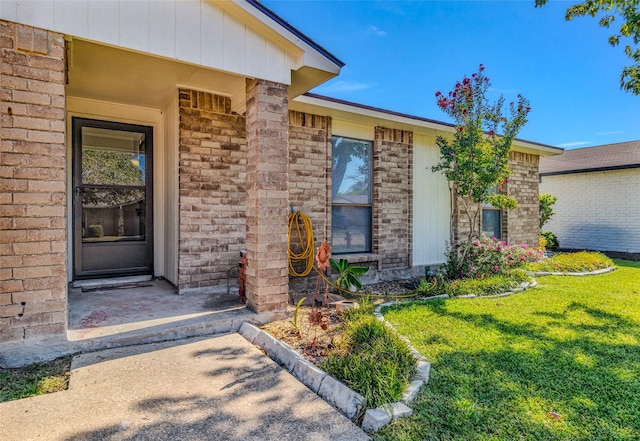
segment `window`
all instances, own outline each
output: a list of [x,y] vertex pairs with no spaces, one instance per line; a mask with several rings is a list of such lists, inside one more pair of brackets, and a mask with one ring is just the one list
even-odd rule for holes
[[[502,213],[500,209],[492,206],[491,204],[485,203],[482,208],[482,231],[487,237],[492,238],[502,239]],[[496,188],[491,188],[487,194],[491,195],[500,191]]]
[[372,185],[371,172],[372,142],[342,137],[332,136],[332,252],[335,254],[371,252],[372,222]]
[[482,212],[482,231],[487,237],[492,238],[494,237],[498,239],[502,238],[501,230],[502,218],[501,214],[501,210],[493,208],[483,207]]

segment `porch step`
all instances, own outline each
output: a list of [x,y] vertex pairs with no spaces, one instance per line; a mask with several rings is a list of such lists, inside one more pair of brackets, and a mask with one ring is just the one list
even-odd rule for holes
[[149,282],[153,280],[153,276],[149,275],[143,275],[141,276],[136,276],[120,277],[82,280],[77,280],[72,283],[72,288],[80,288],[84,291],[89,291],[101,289],[110,289],[130,287]]

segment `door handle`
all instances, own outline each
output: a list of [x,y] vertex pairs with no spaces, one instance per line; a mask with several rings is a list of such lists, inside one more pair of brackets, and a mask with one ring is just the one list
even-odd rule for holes
[[83,192],[84,191],[82,187],[78,186],[76,186],[74,190],[75,194],[78,196],[82,194]]

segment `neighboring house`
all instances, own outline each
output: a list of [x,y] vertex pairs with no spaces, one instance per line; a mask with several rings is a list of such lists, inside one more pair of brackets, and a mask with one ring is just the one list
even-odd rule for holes
[[542,158],[540,165],[540,191],[559,197],[553,208],[556,213],[544,229],[557,234],[561,249],[582,249],[603,251],[611,254],[636,258],[640,256],[640,198],[637,193],[640,186],[640,140],[593,147],[568,150],[558,156]]
[[[1,117],[0,318],[0,343],[20,344],[39,338],[66,340],[68,284],[82,279],[132,275],[163,277],[175,285],[180,293],[213,292],[226,284],[227,270],[237,265],[241,249],[247,249],[246,285],[249,308],[259,313],[281,314],[287,306],[289,281],[288,268],[287,216],[291,206],[310,215],[317,244],[328,238],[335,252],[355,262],[373,263],[375,277],[382,279],[424,271],[423,266],[442,263],[449,234],[449,195],[444,177],[430,170],[440,157],[434,138],[454,132],[449,124],[305,93],[339,74],[342,62],[256,1],[56,1],[0,0]],[[504,190],[519,199],[520,209],[492,215],[491,232],[512,243],[537,243],[539,156],[558,154],[560,149],[518,139],[509,158],[512,174]],[[465,230],[461,219],[458,232]]]

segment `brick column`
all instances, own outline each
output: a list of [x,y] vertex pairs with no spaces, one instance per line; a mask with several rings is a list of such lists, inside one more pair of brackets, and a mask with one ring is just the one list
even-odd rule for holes
[[413,243],[413,132],[386,128],[378,126],[375,130],[373,161],[373,251],[382,257],[382,268],[386,269],[410,267],[412,263]]
[[509,244],[520,244],[525,243],[534,248],[538,246],[539,226],[539,180],[538,176],[539,162],[539,156],[530,154],[512,151],[510,152],[508,165],[511,171],[507,183],[507,194],[518,199],[518,208],[513,210],[504,210],[505,215],[506,237]]
[[64,336],[66,331],[67,311],[66,243],[67,229],[66,213],[65,106],[64,41],[60,34],[0,20],[0,176],[0,342],[18,341],[40,336]]
[[268,81],[247,79],[247,111],[246,112],[247,134],[247,213],[246,217],[247,235],[246,241],[247,253],[246,283],[248,306],[258,313],[270,311],[284,311],[288,298],[288,158],[288,112],[287,89],[285,85]]

